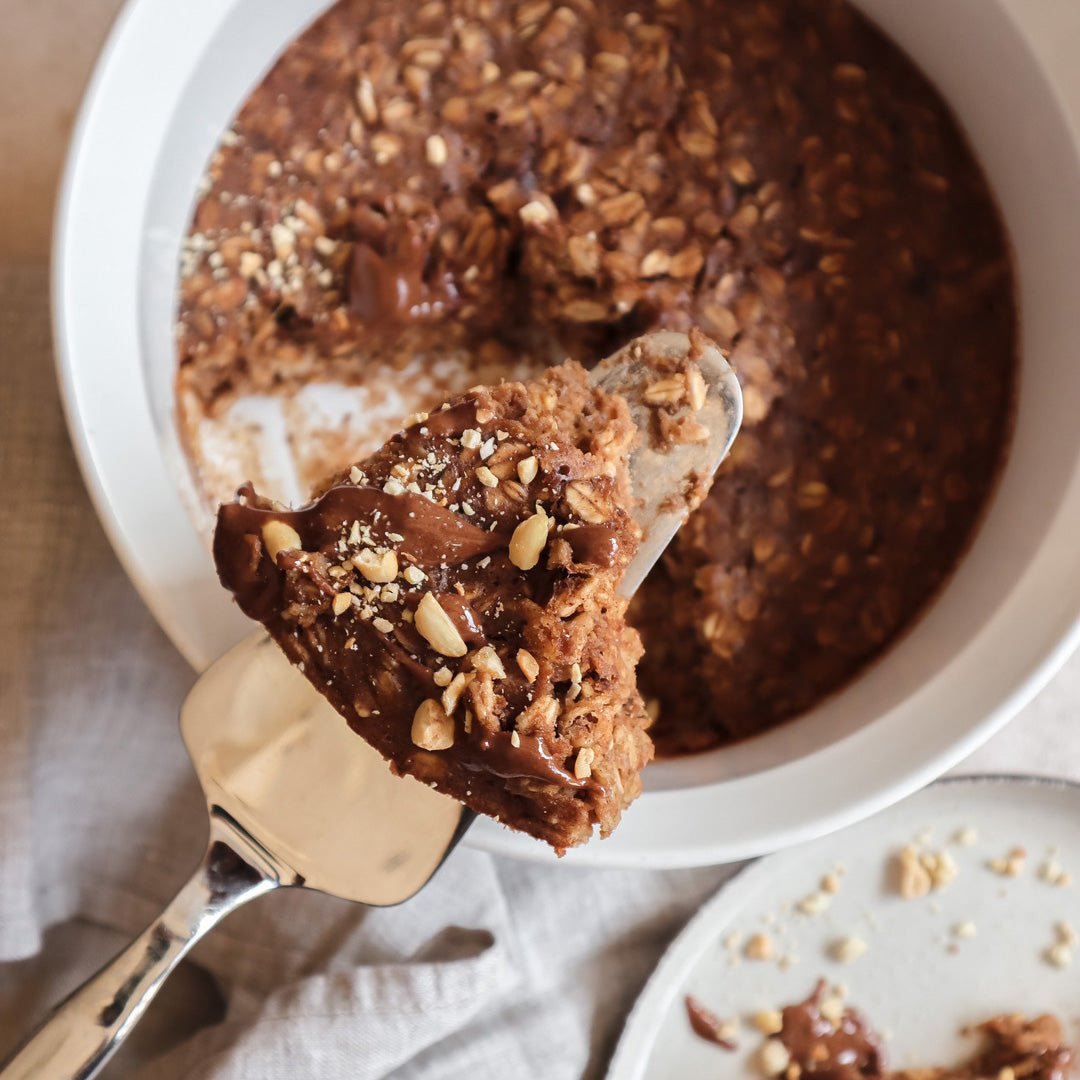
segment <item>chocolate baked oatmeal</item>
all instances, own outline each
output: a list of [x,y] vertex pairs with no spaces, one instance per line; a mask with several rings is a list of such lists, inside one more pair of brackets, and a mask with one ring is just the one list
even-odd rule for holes
[[[821,1080],[1020,1080],[1066,1080],[1074,1060],[1074,1049],[1066,1043],[1061,1023],[1055,1016],[1043,1014],[1030,1020],[1020,1014],[996,1016],[964,1033],[977,1035],[981,1045],[968,1059],[955,1066],[928,1066],[895,1070],[888,1069],[882,1040],[859,1010],[833,1001],[836,1009],[828,1009],[823,998],[823,981],[807,1001],[785,1007],[777,1016],[779,1027],[760,1049],[759,1063],[764,1076],[793,1080],[809,1075]],[[711,1042],[719,1042],[708,1030],[699,1030],[701,1005],[687,998],[688,1017],[694,1031]]]
[[624,622],[626,603],[615,590],[638,545],[638,529],[626,509],[632,496],[626,462],[636,432],[623,401],[589,385],[582,367],[567,363],[531,383],[476,389],[415,420],[378,452],[332,479],[310,507],[286,512],[248,487],[220,509],[213,550],[222,582],[356,730],[384,755],[398,772],[414,775],[476,810],[547,841],[560,851],[589,839],[595,825],[606,836],[641,789],[640,771],[652,756],[646,709],[635,685],[635,666],[642,653],[639,635]]
[[[744,388],[744,430],[712,490],[637,597],[631,614],[647,645],[640,679],[658,719],[651,731],[662,753],[701,750],[770,728],[839,688],[896,638],[937,591],[971,538],[1006,445],[1016,369],[1016,315],[1007,240],[986,182],[946,104],[902,52],[845,2],[828,0],[341,0],[288,47],[242,109],[211,160],[183,256],[178,334],[180,411],[197,460],[197,428],[254,392],[286,396],[319,379],[357,385],[415,363],[465,387],[473,365],[510,370],[572,355],[600,357],[645,329],[701,327],[727,349]],[[334,468],[359,455],[342,445]]]

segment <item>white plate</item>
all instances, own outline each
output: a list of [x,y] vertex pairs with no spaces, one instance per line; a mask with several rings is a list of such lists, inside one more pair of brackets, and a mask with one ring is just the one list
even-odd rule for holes
[[[1073,139],[1051,87],[1010,13],[1038,9],[1067,35],[1080,33],[1080,7],[1047,0],[863,0],[862,5],[922,63],[960,114],[995,186],[1017,249],[1024,314],[1024,373],[1015,444],[1002,483],[977,541],[942,597],[885,660],[805,718],[738,747],[649,768],[646,791],[612,838],[572,853],[567,859],[599,865],[689,866],[739,859],[807,839],[872,813],[944,772],[1006,722],[1053,673],[1075,645],[1080,627],[1080,578],[1075,571],[1080,512],[1080,428],[1074,420],[1080,380],[1074,345],[1080,338],[1080,171]],[[248,625],[220,588],[192,512],[194,497],[173,418],[175,268],[197,181],[217,138],[278,51],[326,3],[311,0],[132,0],[102,54],[79,116],[59,204],[54,253],[54,313],[59,372],[72,438],[99,515],[127,571],[167,633],[197,669],[246,634]],[[546,848],[485,821],[470,832],[470,843],[529,859],[547,857]],[[1064,53],[1061,71],[1076,71]]]
[[[971,1052],[974,1043],[960,1034],[963,1027],[1001,1013],[1054,1013],[1067,1023],[1067,1038],[1080,1038],[1080,950],[1073,970],[1054,968],[1043,955],[1055,941],[1055,923],[1065,920],[1080,928],[1080,786],[1023,778],[986,778],[939,783],[870,820],[794,851],[767,857],[734,876],[696,915],[666,953],[631,1012],[606,1080],[666,1080],[689,1077],[742,1077],[759,1075],[750,1058],[764,1040],[745,1020],[759,1010],[778,1008],[807,998],[819,977],[848,988],[848,998],[880,1033],[892,1032],[885,1045],[890,1068],[955,1063]],[[952,884],[921,899],[903,900],[888,883],[887,857],[930,828],[929,849],[947,849],[960,870]],[[740,1019],[739,1050],[729,1053],[691,1033],[684,1008],[689,993],[722,1019]],[[747,936],[763,930],[775,939],[779,955],[794,953],[799,960],[786,970],[778,963],[744,960],[732,966],[725,940],[734,932]],[[817,890],[822,876],[838,865],[844,868],[839,891],[823,914],[809,916],[791,911],[798,901]],[[1056,887],[1039,878],[1038,869],[1055,846],[1062,866],[1079,875],[1075,884]],[[1018,845],[1029,852],[1023,874],[1017,878],[1001,877],[986,865]],[[827,945],[852,934],[870,946],[860,959],[841,965],[828,957]],[[975,827],[978,841],[967,848],[952,841],[957,830]],[[969,921],[975,924],[975,938],[959,939],[952,928]]]

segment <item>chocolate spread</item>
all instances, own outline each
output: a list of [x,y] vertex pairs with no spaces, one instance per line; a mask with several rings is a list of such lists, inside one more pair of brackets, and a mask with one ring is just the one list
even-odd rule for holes
[[723,1049],[731,1051],[737,1050],[737,1045],[733,1040],[726,1038],[719,1033],[723,1023],[716,1015],[707,1009],[695,998],[688,994],[685,998],[685,1005],[689,1022],[694,1033],[700,1037],[719,1046]]
[[782,1010],[783,1026],[778,1036],[802,1071],[824,1080],[857,1080],[884,1076],[884,1057],[880,1039],[860,1013],[852,1007],[845,1008],[836,1024],[822,1016],[819,1008],[824,990],[824,981],[818,983],[813,994],[804,1002],[787,1006]]

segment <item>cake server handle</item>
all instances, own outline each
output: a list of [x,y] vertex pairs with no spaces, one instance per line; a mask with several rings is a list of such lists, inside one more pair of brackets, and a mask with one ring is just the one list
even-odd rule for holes
[[191,877],[152,924],[125,949],[54,1008],[38,1029],[0,1067],[0,1080],[87,1080],[96,1075],[125,1039],[174,968],[195,943],[229,913],[255,897],[283,885],[279,869],[272,857],[227,815],[212,811],[210,837],[204,858]]

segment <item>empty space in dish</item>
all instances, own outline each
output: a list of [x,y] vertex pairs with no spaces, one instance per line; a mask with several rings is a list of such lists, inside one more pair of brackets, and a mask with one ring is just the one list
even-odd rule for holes
[[402,368],[372,363],[363,385],[350,386],[332,382],[312,382],[293,393],[240,396],[215,416],[200,416],[197,403],[192,404],[186,437],[195,497],[191,508],[198,526],[209,535],[213,522],[213,507],[231,499],[239,485],[250,480],[261,494],[292,506],[304,505],[313,490],[332,474],[375,451],[402,427],[403,420],[411,414],[425,412],[472,385],[528,376],[540,369],[524,359],[509,369],[504,363],[490,369],[466,359],[449,356],[436,359],[417,357]]

